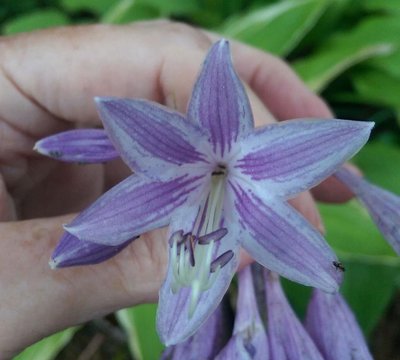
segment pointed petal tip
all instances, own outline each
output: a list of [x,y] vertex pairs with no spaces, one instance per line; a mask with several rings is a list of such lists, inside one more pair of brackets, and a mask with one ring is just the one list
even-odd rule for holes
[[59,263],[53,258],[52,257],[50,258],[48,263],[51,270],[57,270],[58,268]]
[[34,144],[33,151],[35,151],[39,153],[41,153],[40,148],[40,146],[41,140],[38,141]]
[[100,109],[100,108],[104,108],[104,106],[113,101],[119,100],[118,99],[118,98],[103,96],[97,96],[93,98],[93,99],[97,108]]
[[93,99],[96,105],[100,105],[108,98],[106,97],[105,97],[95,96]]

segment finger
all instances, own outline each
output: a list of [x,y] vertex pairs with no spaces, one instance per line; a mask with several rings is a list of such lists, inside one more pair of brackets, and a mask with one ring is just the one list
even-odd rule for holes
[[9,221],[16,220],[17,217],[16,210],[14,202],[9,193],[7,189],[4,181],[2,176],[0,174],[0,222],[3,221]]
[[[161,231],[151,233],[133,243],[121,253],[101,266],[89,266],[63,269],[62,271],[51,270],[48,265],[48,260],[61,234],[62,224],[70,220],[72,216],[4,223],[0,225],[2,236],[2,251],[0,255],[0,315],[0,350],[17,351],[44,336],[62,329],[114,311],[120,308],[156,299],[166,265],[166,243],[160,240],[165,234]],[[24,326],[28,323],[35,324],[35,330],[30,326]]]

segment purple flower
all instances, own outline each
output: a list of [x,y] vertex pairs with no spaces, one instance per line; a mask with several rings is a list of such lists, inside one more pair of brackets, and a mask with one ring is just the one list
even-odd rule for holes
[[220,360],[242,359],[269,360],[269,354],[268,339],[258,310],[251,272],[249,265],[238,274],[238,282],[239,288],[235,321],[233,334],[230,340],[223,350],[218,355],[215,359]]
[[354,316],[343,298],[339,293],[333,294],[327,294],[321,291],[315,290],[309,304],[306,319],[306,328],[326,360],[372,360],[372,357],[365,342],[363,335]]
[[350,171],[343,167],[334,174],[338,179],[350,188],[350,189],[365,207],[367,209],[373,220],[382,233],[385,238],[391,245],[398,255],[400,255],[400,197],[375,185],[372,184],[363,178],[354,174]]
[[215,359],[215,357],[225,345],[228,341],[232,332],[233,315],[227,300],[226,297],[219,305],[217,308],[195,334],[185,341],[176,345],[172,345],[163,352],[162,360],[196,360],[200,359],[209,360]]
[[[284,294],[277,274],[265,271],[265,280],[268,324],[268,334],[271,360],[285,360],[296,359],[319,360],[323,360],[323,357],[297,317],[290,306]],[[339,357],[337,359],[343,359]]]
[[34,149],[35,150],[42,154],[56,159],[60,161],[82,163],[99,163],[108,161],[117,158],[119,155],[109,139],[105,131],[101,129],[79,129],[62,132],[45,138],[36,143]]
[[100,263],[106,261],[120,252],[134,240],[140,236],[128,240],[116,246],[108,246],[87,241],[82,241],[65,231],[53,253],[49,262],[50,267],[54,269],[59,268]]
[[355,154],[368,139],[373,123],[340,120],[320,121],[307,119],[284,122],[255,129],[249,101],[231,62],[228,42],[222,39],[210,49],[192,94],[186,117],[179,113],[149,101],[111,98],[97,98],[96,103],[109,138],[124,160],[135,173],[110,190],[64,228],[81,241],[87,241],[106,246],[118,246],[146,231],[170,225],[168,272],[161,290],[157,319],[159,333],[163,342],[168,345],[179,343],[192,335],[215,309],[226,291],[237,268],[239,250],[241,246],[259,263],[292,280],[332,292],[336,291],[342,275],[334,265],[337,258],[320,234],[285,201],[297,194],[314,186],[331,174],[347,159]]

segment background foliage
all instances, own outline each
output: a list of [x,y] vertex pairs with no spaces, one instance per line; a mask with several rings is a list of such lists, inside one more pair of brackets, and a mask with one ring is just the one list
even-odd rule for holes
[[[339,118],[374,120],[376,125],[371,141],[354,160],[369,179],[400,195],[400,1],[396,0],[136,0],[2,0],[0,4],[0,18],[1,32],[5,35],[62,25],[99,22],[116,24],[165,17],[207,28],[286,58],[311,89],[321,94],[328,102]],[[327,238],[345,264],[347,269],[343,292],[355,312],[366,335],[370,337],[377,359],[390,359],[399,350],[395,344],[400,342],[399,330],[393,331],[383,340],[379,333],[389,326],[386,314],[399,306],[400,262],[375,228],[365,211],[354,200],[344,206],[321,204],[320,208],[327,228]],[[138,359],[156,359],[162,348],[153,329],[155,306],[146,305],[133,309],[122,310],[116,315],[92,323],[80,329],[71,329],[43,340],[19,355],[16,359],[106,359],[125,359],[131,357]],[[293,304],[299,314],[303,314],[308,297],[308,289],[286,282],[286,288]]]

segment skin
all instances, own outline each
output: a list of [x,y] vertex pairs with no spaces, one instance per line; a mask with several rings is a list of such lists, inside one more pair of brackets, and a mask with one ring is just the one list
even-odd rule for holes
[[[6,359],[43,337],[72,325],[78,324],[127,306],[157,300],[157,294],[166,270],[167,241],[165,228],[145,234],[116,257],[100,265],[54,270],[48,268],[48,260],[62,232],[62,224],[69,222],[75,213],[87,206],[108,188],[129,174],[127,167],[118,160],[105,165],[84,166],[63,164],[36,154],[32,149],[35,142],[42,137],[71,128],[101,126],[92,100],[94,96],[136,97],[150,99],[185,112],[193,84],[208,48],[219,37],[182,24],[160,21],[124,26],[109,26],[99,25],[56,29],[0,38],[0,229],[2,250],[0,254],[0,359]],[[293,118],[306,117],[331,118],[332,114],[324,102],[308,90],[287,65],[275,57],[238,43],[232,43],[232,50],[235,66],[239,74],[247,85],[257,125]],[[328,179],[315,190],[314,195],[320,200],[338,202],[346,201],[352,195],[334,179]],[[319,230],[323,231],[323,226],[311,194],[304,193],[292,202]],[[251,261],[244,253],[242,265]]]

